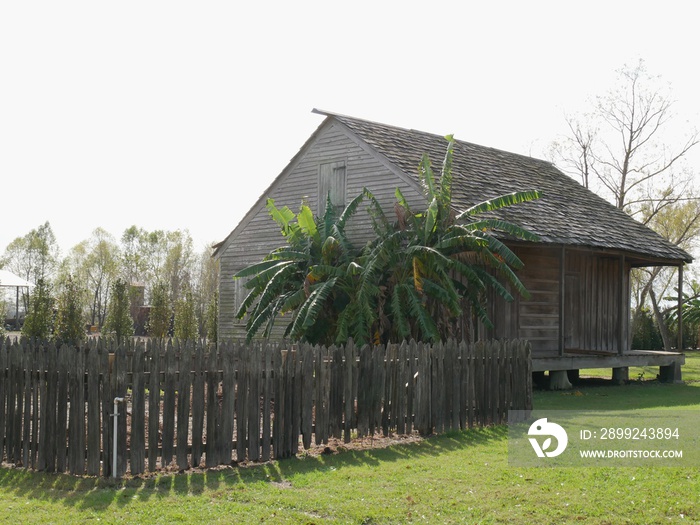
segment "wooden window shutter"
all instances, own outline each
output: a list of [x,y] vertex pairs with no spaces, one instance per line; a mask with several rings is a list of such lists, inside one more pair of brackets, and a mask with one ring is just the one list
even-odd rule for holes
[[318,213],[321,217],[325,212],[326,204],[329,194],[332,205],[340,210],[344,208],[346,204],[346,170],[344,162],[333,162],[331,163],[321,164],[319,170],[319,198]]

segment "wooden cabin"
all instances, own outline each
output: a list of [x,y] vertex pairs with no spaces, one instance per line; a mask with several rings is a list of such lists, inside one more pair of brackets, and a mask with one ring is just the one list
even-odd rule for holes
[[[534,371],[575,370],[583,368],[613,368],[618,378],[623,379],[628,366],[659,365],[666,379],[680,380],[681,353],[630,351],[630,269],[647,266],[674,266],[680,269],[692,260],[691,256],[571,179],[549,162],[456,140],[453,167],[453,202],[458,211],[483,200],[515,191],[538,189],[542,199],[498,211],[498,215],[539,235],[539,243],[517,242],[504,238],[526,265],[518,274],[531,295],[510,303],[493,298],[489,303],[495,328],[481,333],[482,337],[525,338],[532,342]],[[437,167],[444,157],[446,142],[443,136],[386,125],[332,113],[313,110],[326,118],[227,238],[218,245],[214,256],[220,260],[220,304],[219,337],[227,338],[244,336],[244,324],[233,316],[245,293],[240,281],[231,278],[241,268],[259,261],[282,242],[279,230],[265,209],[266,200],[272,197],[277,205],[297,210],[303,198],[320,216],[325,200],[318,197],[330,193],[334,205],[342,206],[367,186],[387,210],[392,208],[398,186],[411,204],[425,205],[417,170],[422,155],[426,152]]]

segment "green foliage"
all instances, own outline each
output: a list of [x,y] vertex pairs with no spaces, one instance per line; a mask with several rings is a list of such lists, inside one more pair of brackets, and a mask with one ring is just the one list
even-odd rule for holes
[[[448,135],[447,151],[439,178],[434,174],[428,155],[423,157],[418,171],[428,207],[417,213],[412,210],[400,190],[396,190],[396,222],[390,221],[373,195],[366,188],[336,218],[331,205],[327,206],[324,217],[315,219],[309,207],[304,204],[296,215],[286,207],[278,209],[270,199],[266,208],[278,225],[288,245],[273,250],[265,259],[238,272],[234,278],[251,278],[245,285],[251,290],[237,313],[238,318],[248,315],[246,328],[248,340],[261,331],[268,337],[273,325],[283,315],[290,314],[285,335],[293,339],[323,344],[342,343],[351,337],[359,344],[412,338],[429,341],[443,340],[453,335],[454,327],[464,314],[472,311],[487,325],[491,325],[483,303],[484,293],[489,286],[508,301],[514,298],[500,280],[506,280],[517,293],[528,294],[513,270],[522,267],[522,261],[492,233],[497,230],[523,240],[536,240],[535,236],[517,226],[482,214],[538,198],[536,191],[514,193],[479,203],[456,216],[452,204],[452,154],[455,141]],[[344,227],[364,200],[369,202],[369,211],[376,237],[361,250],[356,250],[349,241]]]
[[132,336],[134,332],[134,324],[130,310],[131,302],[129,286],[123,279],[117,279],[112,285],[108,311],[103,329],[104,333],[112,333],[118,342],[122,342],[124,339]]
[[169,298],[169,293],[168,288],[165,282],[159,281],[154,286],[151,295],[151,308],[148,323],[148,332],[152,337],[163,338],[167,336],[170,330],[171,319],[172,315],[172,310]]
[[74,280],[72,276],[67,276],[61,286],[61,291],[57,300],[54,333],[57,342],[76,346],[85,340],[86,336],[82,298],[83,292],[78,283]]
[[206,335],[207,339],[210,344],[217,345],[218,341],[218,327],[219,305],[219,295],[217,290],[212,297],[207,308],[206,315]]
[[660,350],[664,348],[662,337],[653,315],[648,308],[644,307],[634,314],[635,323],[633,323],[631,349],[636,350]]
[[183,341],[190,340],[197,340],[199,336],[198,321],[195,310],[195,304],[192,292],[190,288],[186,286],[181,294],[181,297],[175,302],[174,325],[174,333],[175,337]]
[[[493,231],[501,231],[519,239],[536,240],[536,236],[517,226],[482,214],[539,198],[539,193],[535,191],[514,193],[479,203],[456,216],[452,204],[452,174],[453,138],[447,136],[448,145],[440,176],[435,175],[429,157],[424,155],[418,171],[428,205],[424,211],[415,213],[397,188],[396,223],[391,225],[379,207],[375,207],[373,216],[378,237],[363,253],[361,265],[369,274],[362,284],[357,298],[344,314],[349,327],[343,334],[363,341],[370,334],[375,341],[394,341],[411,338],[429,341],[443,340],[455,335],[459,319],[471,311],[487,326],[492,326],[483,303],[484,292],[490,287],[509,302],[514,297],[500,281],[505,279],[519,294],[526,295],[527,291],[513,271],[522,267],[522,263],[513,252],[493,235]],[[357,324],[357,319],[371,327],[371,334]]]
[[37,282],[32,294],[30,298],[29,307],[22,329],[22,335],[31,338],[46,340],[50,338],[53,332],[54,314],[53,315],[54,302],[51,285],[41,277]]
[[250,291],[236,315],[240,318],[247,315],[247,335],[248,341],[261,330],[266,337],[270,334],[275,322],[283,315],[291,314],[287,323],[285,334],[295,340],[303,340],[315,343],[332,343],[336,338],[337,324],[340,314],[350,301],[357,268],[355,258],[359,255],[348,239],[345,229],[347,222],[355,214],[363,199],[374,199],[366,189],[351,201],[337,217],[334,206],[328,204],[323,219],[315,219],[309,207],[304,203],[296,216],[287,206],[279,210],[271,199],[266,203],[269,214],[276,221],[287,244],[272,251],[262,262],[249,266],[236,274],[234,278],[250,278],[245,285]]

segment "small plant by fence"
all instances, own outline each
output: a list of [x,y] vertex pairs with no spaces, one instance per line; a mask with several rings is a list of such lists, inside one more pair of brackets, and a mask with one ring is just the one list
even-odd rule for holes
[[[132,342],[123,347],[104,340],[94,340],[79,348],[6,341],[0,344],[0,459],[39,471],[111,476],[135,475],[176,465],[178,469],[289,457],[303,449],[335,438],[345,440],[382,433],[429,433],[506,422],[508,411],[532,409],[530,347],[526,341],[495,341],[471,345],[453,342],[431,345],[413,342],[396,345],[356,348],[352,343],[340,347],[284,346],[269,344],[225,343],[213,350],[200,343],[169,341]],[[113,456],[113,399],[124,398],[117,415],[116,472],[112,472]]]

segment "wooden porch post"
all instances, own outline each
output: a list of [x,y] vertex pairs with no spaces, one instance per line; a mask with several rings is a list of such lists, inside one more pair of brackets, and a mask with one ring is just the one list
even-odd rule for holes
[[678,334],[677,351],[682,353],[683,349],[683,319],[682,312],[683,290],[683,271],[684,265],[681,263],[678,268],[678,304],[677,306],[678,310],[677,314],[678,318]]
[[625,286],[625,266],[626,260],[624,252],[620,257],[619,264],[619,311],[618,313],[619,317],[618,340],[618,354],[623,356],[625,349],[625,330],[628,325],[624,319],[626,312],[626,308],[625,306],[629,300],[629,296],[626,294],[627,290]]
[[559,333],[558,350],[559,356],[563,357],[565,348],[565,333],[564,329],[565,319],[565,292],[566,270],[566,249],[562,244],[560,254],[560,271],[559,282],[560,286],[559,305]]

